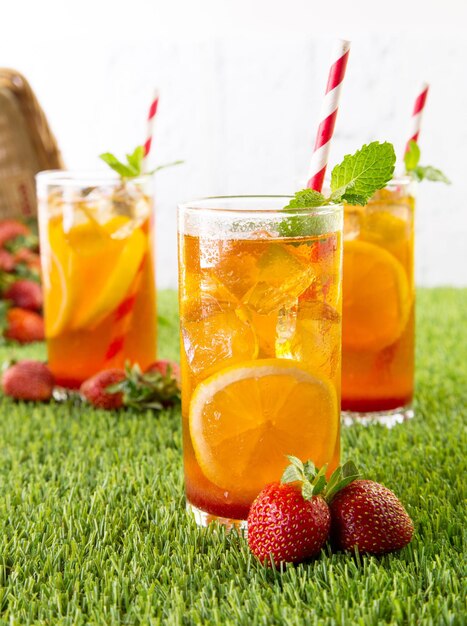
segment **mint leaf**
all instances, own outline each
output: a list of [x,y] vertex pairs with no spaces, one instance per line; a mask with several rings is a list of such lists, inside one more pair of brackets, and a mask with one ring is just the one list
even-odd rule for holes
[[386,185],[393,175],[396,157],[393,145],[387,142],[382,143],[373,142],[364,146],[353,155],[346,155],[342,163],[334,167],[331,176],[331,195],[330,200],[336,202],[346,202],[350,204],[366,204],[374,193]]
[[183,161],[177,161],[161,165],[148,172],[143,172],[144,156],[144,146],[137,146],[133,152],[133,153],[126,155],[127,163],[124,163],[111,153],[104,153],[98,156],[123,178],[135,178],[144,175],[150,176],[162,169],[183,163]]
[[440,170],[432,166],[418,166],[409,172],[417,181],[427,180],[435,182],[442,182],[446,184],[451,184],[451,182],[444,173]]
[[[323,232],[323,227],[326,222],[325,218],[318,216],[306,215],[300,216],[296,215],[282,221],[279,226],[279,232],[282,237],[294,237],[314,234],[318,235]],[[294,212],[298,209],[309,209],[326,205],[328,201],[323,194],[311,189],[304,189],[295,193],[295,195],[284,209],[284,211]],[[325,233],[329,229],[325,226]]]
[[327,204],[327,200],[323,194],[312,189],[304,189],[295,193],[294,197],[284,209],[309,208],[321,206]]
[[138,176],[142,174],[142,170],[144,155],[144,146],[137,146],[132,154],[128,154],[126,155],[129,166],[133,169],[135,173],[134,175]]
[[451,182],[442,171],[432,166],[424,166],[418,165],[420,158],[420,149],[418,145],[414,140],[410,140],[407,152],[404,157],[404,160],[406,168],[406,173],[412,176],[417,181],[427,180],[435,182],[442,182],[446,184],[451,184]]
[[104,153],[98,156],[123,178],[130,178],[135,176],[133,168],[128,166],[124,164],[116,158],[113,154],[109,153]]
[[408,148],[404,156],[404,161],[407,173],[413,170],[417,167],[420,159],[420,149],[418,145],[414,140],[409,140]]

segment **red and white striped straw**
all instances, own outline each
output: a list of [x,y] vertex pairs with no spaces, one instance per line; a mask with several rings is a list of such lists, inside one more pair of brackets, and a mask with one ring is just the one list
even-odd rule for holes
[[337,40],[333,51],[327,86],[320,114],[320,120],[309,170],[307,187],[317,191],[321,191],[327,166],[331,142],[334,130],[342,84],[344,79],[350,48],[350,42],[345,40]]
[[421,127],[421,123],[429,88],[429,83],[423,82],[420,88],[414,104],[411,121],[411,127],[409,139],[407,142],[405,151],[407,151],[409,147],[409,143],[411,140],[418,142],[419,135]]
[[159,93],[157,89],[155,92],[149,109],[147,121],[147,131],[146,140],[144,144],[144,162],[147,163],[147,158],[151,150],[154,128],[154,124],[157,112],[159,101]]

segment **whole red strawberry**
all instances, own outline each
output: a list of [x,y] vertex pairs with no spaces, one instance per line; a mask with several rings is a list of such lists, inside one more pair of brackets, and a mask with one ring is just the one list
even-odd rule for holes
[[4,335],[8,339],[17,341],[21,343],[27,343],[44,340],[44,322],[42,317],[38,313],[20,308],[13,307],[9,309],[6,315],[7,326]]
[[22,248],[15,252],[14,257],[14,262],[17,264],[24,264],[31,269],[36,270],[36,273],[39,273],[41,268],[40,255],[33,251],[28,248]]
[[305,465],[296,457],[288,457],[292,464],[284,473],[281,483],[273,483],[265,487],[253,502],[248,517],[248,544],[253,554],[262,562],[267,564],[289,562],[296,563],[317,556],[327,540],[330,529],[330,513],[328,505],[320,494],[325,482],[323,470],[315,474],[314,466],[308,461]]
[[48,368],[44,363],[30,360],[25,360],[17,363],[8,368],[3,374],[2,379],[2,388],[4,394],[13,398],[30,401],[48,401],[52,396],[54,385],[54,377]]
[[22,236],[26,236],[30,233],[30,229],[26,225],[21,222],[17,220],[11,219],[0,221],[0,247],[4,245],[8,241],[22,235]]
[[164,378],[170,371],[170,374],[177,382],[180,386],[180,381],[181,377],[180,372],[180,368],[179,364],[173,361],[160,359],[152,363],[145,369],[145,373],[151,373],[156,372],[160,373]]
[[109,387],[124,380],[126,376],[124,371],[120,369],[115,368],[101,371],[85,381],[80,388],[80,393],[89,403],[98,408],[108,409],[108,410],[121,408],[123,405],[123,393],[119,392],[113,392],[107,391]]
[[330,502],[332,521],[332,528],[331,533],[333,545],[342,550],[353,550],[355,546],[362,552],[378,555],[400,549],[410,543],[414,530],[413,523],[402,504],[392,491],[380,484],[370,480],[355,480],[339,491]]
[[25,279],[20,279],[11,284],[5,291],[3,294],[4,299],[10,300],[14,306],[34,311],[40,311],[43,304],[43,299],[42,290],[39,284],[33,281]]
[[9,272],[13,271],[15,264],[15,258],[11,253],[6,250],[0,248],[0,271]]

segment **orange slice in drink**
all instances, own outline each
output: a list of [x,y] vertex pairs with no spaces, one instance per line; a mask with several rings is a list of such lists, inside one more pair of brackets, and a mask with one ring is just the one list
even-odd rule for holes
[[261,359],[247,362],[226,368],[208,378],[197,386],[191,400],[189,421],[191,438],[197,460],[205,476],[218,487],[242,498],[253,499],[267,483],[279,479],[287,463],[286,454],[292,454],[304,460],[312,459],[318,467],[330,460],[335,448],[338,432],[338,408],[335,390],[329,382],[302,368],[293,361],[278,359]]
[[[93,328],[108,315],[113,312],[123,300],[129,291],[140,267],[147,249],[147,238],[141,228],[135,228],[125,239],[107,239],[92,256],[81,256],[80,261],[82,268],[86,270],[81,279],[87,282],[89,291],[84,293],[74,315],[73,324],[73,329]],[[95,227],[89,224],[87,229],[82,230],[83,239],[92,240],[87,231]],[[108,228],[109,235],[113,232],[114,224],[110,224]],[[75,233],[74,240],[76,245],[79,236]],[[78,240],[78,249],[83,248]]]
[[377,351],[395,342],[401,335],[407,323],[410,312],[411,296],[408,280],[402,264],[386,250],[371,243],[353,240],[344,242],[343,314],[343,346],[348,349]]
[[63,232],[61,223],[52,220],[49,225],[50,263],[50,270],[44,274],[45,335],[50,338],[57,336],[66,328],[70,321],[73,311],[74,300],[72,296],[69,275],[72,270],[73,260],[71,252]]

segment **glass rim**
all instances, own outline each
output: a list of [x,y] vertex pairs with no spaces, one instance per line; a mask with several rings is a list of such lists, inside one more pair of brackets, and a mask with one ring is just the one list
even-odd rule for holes
[[[215,213],[240,214],[248,213],[267,214],[275,214],[280,213],[284,210],[284,206],[275,208],[266,208],[231,206],[217,206],[223,202],[232,201],[245,202],[259,200],[263,200],[270,201],[282,199],[286,202],[294,198],[294,195],[288,194],[278,194],[274,195],[268,194],[245,194],[241,195],[221,195],[196,198],[190,201],[178,204],[178,209],[182,211],[189,210],[202,212],[203,211]],[[336,212],[343,208],[343,203],[333,203],[321,205],[314,207],[302,207],[290,209],[286,212],[302,214],[313,212],[320,215],[328,215]]]
[[[56,184],[65,187],[72,187],[81,186],[85,187],[92,186],[99,186],[122,183],[122,178],[115,172],[110,171],[82,170],[65,170],[56,169],[52,170],[43,170],[37,173],[35,177],[37,183]],[[128,182],[139,184],[146,182],[152,178],[152,174],[144,174],[134,178],[124,179]]]

